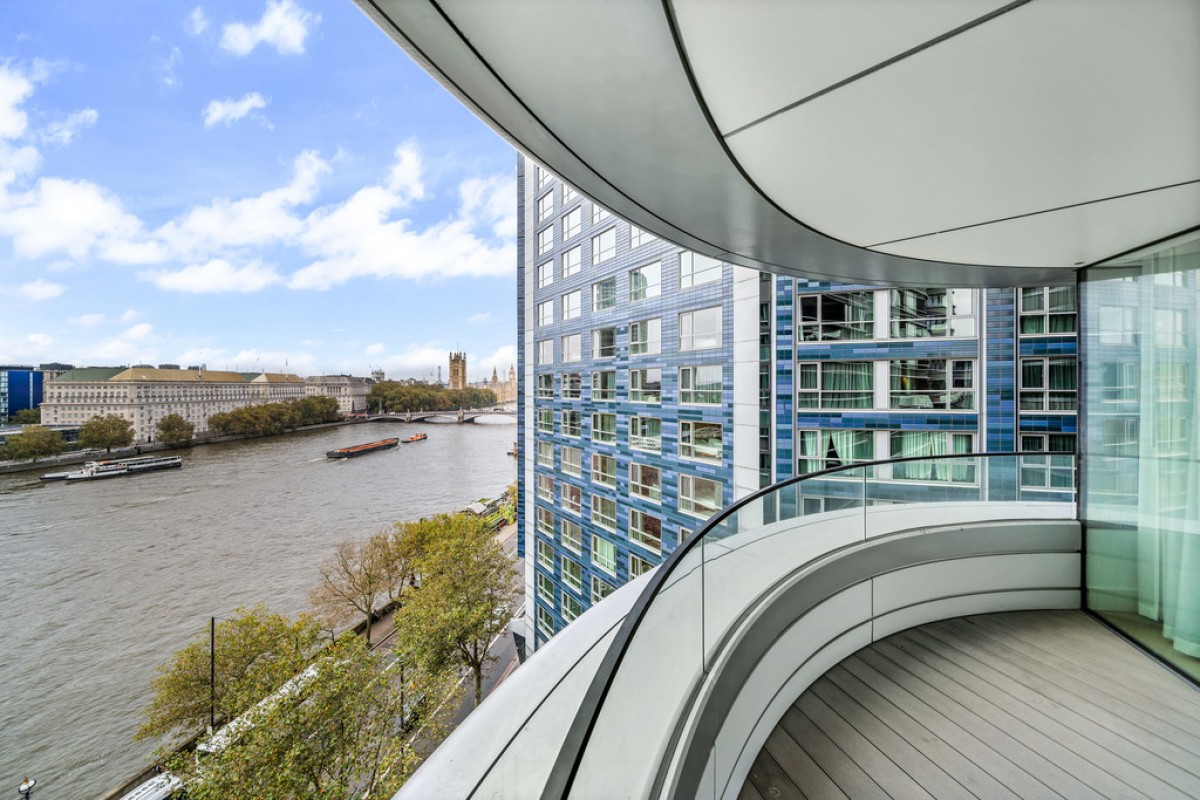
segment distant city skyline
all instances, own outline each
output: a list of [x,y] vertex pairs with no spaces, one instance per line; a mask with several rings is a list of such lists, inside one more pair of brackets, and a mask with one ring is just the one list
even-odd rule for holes
[[0,38],[0,363],[102,365],[150,363],[208,364],[209,368],[365,375],[382,368],[389,378],[434,378],[452,350],[467,352],[471,382],[515,364],[515,152],[401,53],[353,4],[295,0],[260,0],[252,3],[208,2],[188,7],[149,2],[80,6],[58,2],[11,5]]

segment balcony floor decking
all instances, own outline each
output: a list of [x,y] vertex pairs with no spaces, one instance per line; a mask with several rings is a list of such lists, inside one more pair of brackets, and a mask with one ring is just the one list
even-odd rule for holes
[[1080,611],[999,613],[941,621],[896,634],[851,655],[817,681],[787,710],[756,759],[738,800],[853,798],[1152,798],[1200,798],[1200,691]]

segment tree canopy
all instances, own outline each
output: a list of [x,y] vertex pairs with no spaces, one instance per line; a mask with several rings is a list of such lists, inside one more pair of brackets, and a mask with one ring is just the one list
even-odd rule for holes
[[100,416],[95,416],[85,422],[80,429],[79,444],[85,448],[102,448],[109,452],[115,447],[129,447],[134,441],[133,424],[124,417],[114,414]]
[[36,459],[62,452],[65,448],[64,440],[58,432],[38,425],[28,425],[18,434],[14,434],[7,437],[7,443],[3,449],[3,454],[5,458],[16,460]]
[[164,444],[174,447],[188,445],[193,439],[195,427],[193,423],[189,422],[177,413],[172,413],[160,419],[156,425],[156,438]]
[[40,424],[41,420],[41,413],[40,408],[20,409],[12,414],[9,421],[13,424],[22,425],[27,425]]
[[403,656],[431,671],[461,666],[470,669],[474,678],[474,693],[476,705],[482,700],[483,670],[494,659],[488,652],[492,640],[505,629],[511,616],[511,604],[516,594],[514,564],[494,537],[493,532],[482,518],[466,513],[438,515],[427,522],[437,528],[437,536],[429,540],[416,564],[421,588],[412,594],[396,613],[397,647]]
[[372,386],[368,396],[368,407],[374,410],[382,409],[391,412],[426,411],[439,411],[488,406],[496,403],[495,394],[489,389],[470,388],[459,390],[451,390],[435,384],[422,383],[404,384],[393,381],[383,381]]
[[336,398],[325,396],[314,396],[281,403],[271,403],[240,407],[228,412],[217,413],[208,418],[209,430],[218,435],[264,436],[277,434],[303,426],[337,421],[339,416]]
[[[215,630],[215,715],[218,720],[234,718],[305,668],[321,641],[322,629],[314,619],[305,615],[294,621],[260,606],[236,609],[232,618],[218,620]],[[206,626],[204,631],[160,667],[152,684],[153,700],[143,711],[145,721],[136,734],[137,739],[165,737],[164,750],[204,728],[210,720],[210,632]]]

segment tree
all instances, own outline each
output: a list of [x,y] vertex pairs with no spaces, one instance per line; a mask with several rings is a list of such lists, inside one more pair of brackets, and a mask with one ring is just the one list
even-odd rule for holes
[[10,416],[10,421],[12,424],[23,425],[33,425],[40,424],[41,420],[41,415],[40,408],[20,409]]
[[195,425],[176,413],[172,413],[160,419],[156,425],[156,438],[161,442],[172,447],[184,446],[191,443],[194,435]]
[[310,593],[310,602],[320,617],[333,625],[343,622],[356,612],[366,617],[365,637],[369,645],[373,615],[382,598],[389,595],[387,583],[392,579],[387,563],[391,555],[389,537],[386,531],[361,541],[346,541],[338,544],[333,554],[321,563],[319,569],[321,580],[317,588]]
[[7,439],[7,443],[4,449],[6,457],[15,460],[33,460],[62,452],[65,448],[65,444],[60,434],[56,431],[37,425],[28,425],[18,434],[10,435]]
[[360,637],[343,637],[325,651],[312,667],[248,711],[235,732],[222,732],[219,747],[203,747],[198,758],[181,754],[168,761],[167,767],[186,782],[188,800],[214,800],[235,797],[340,800],[391,798],[420,762],[419,742],[438,742],[444,733],[447,719],[456,704],[444,702],[457,688],[454,675],[386,665],[388,654],[372,653]]
[[132,423],[115,413],[102,416],[95,416],[85,422],[80,429],[79,440],[80,445],[85,448],[103,448],[110,453],[113,447],[127,447],[133,443],[134,436]]
[[430,540],[417,565],[421,586],[396,613],[397,648],[402,657],[433,671],[450,667],[466,667],[473,673],[475,704],[481,703],[483,670],[494,658],[488,653],[491,642],[507,625],[516,591],[514,585],[515,567],[483,519],[471,514],[438,515],[431,521],[437,525],[438,535]]
[[206,726],[213,708],[217,719],[233,719],[306,667],[322,638],[321,625],[305,615],[294,621],[269,611],[261,605],[249,609],[238,608],[232,618],[220,620],[215,627],[215,703],[210,705],[210,631],[206,630],[160,667],[152,685],[154,695],[150,705],[143,710],[145,720],[134,739],[164,737],[163,752]]

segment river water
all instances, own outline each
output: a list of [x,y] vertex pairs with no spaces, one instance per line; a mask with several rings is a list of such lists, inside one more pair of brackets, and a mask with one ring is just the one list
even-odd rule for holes
[[[399,521],[462,508],[477,498],[498,496],[516,477],[515,461],[506,454],[515,438],[515,424],[493,417],[493,423],[426,425],[374,422],[264,439],[202,446],[183,452],[184,469],[103,481],[40,484],[35,473],[0,476],[0,794],[14,793],[24,773],[38,779],[37,795],[56,799],[97,797],[148,763],[154,742],[132,742],[157,664],[207,629],[209,617],[261,602],[276,611],[292,615],[306,609],[308,592],[316,584],[318,563],[342,540],[363,537]],[[428,432],[428,441],[348,460],[326,460],[326,450],[418,431]]]

